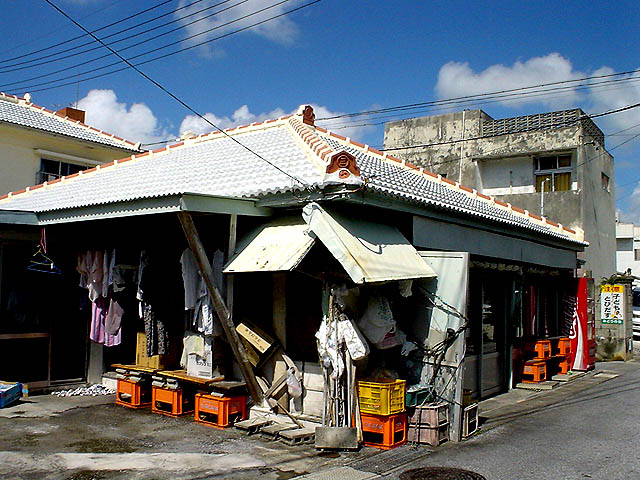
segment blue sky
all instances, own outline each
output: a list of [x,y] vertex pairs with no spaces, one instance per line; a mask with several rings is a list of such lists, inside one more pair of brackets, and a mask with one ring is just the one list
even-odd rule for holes
[[[455,2],[433,2],[398,0],[324,0],[298,11],[179,54],[141,66],[142,70],[219,126],[228,127],[291,113],[301,104],[313,103],[318,118],[341,113],[349,113],[597,75],[640,69],[640,2]],[[33,84],[88,71],[118,59],[110,58],[75,66],[105,52],[101,50],[79,54],[63,60],[16,71],[27,64],[8,66],[69,48],[90,39],[68,41],[83,33],[42,0],[8,0],[0,20],[4,41],[0,49],[0,91],[18,94],[30,91],[34,102],[55,110],[78,102],[87,112],[87,122],[131,140],[150,143],[177,137],[184,129],[198,132],[212,129],[146,80],[130,70],[91,80],[70,78],[72,85],[45,90]],[[114,45],[126,58],[174,41],[176,45],[155,55],[211,39],[306,4],[312,0],[199,0],[173,0],[133,19],[95,33],[101,38],[124,28],[128,31],[110,39],[115,40],[152,27],[154,31]],[[640,108],[595,120],[607,136],[606,143],[616,160],[617,204],[625,220],[640,222],[640,136]],[[592,114],[640,102],[640,74],[638,80],[512,102],[475,105],[496,118],[578,107]],[[159,4],[162,0],[53,0],[61,8],[89,29],[95,29]],[[397,115],[379,119],[361,118],[327,122],[332,130],[374,146],[382,146],[383,121],[401,118]],[[134,44],[179,26],[184,28],[142,45]],[[65,45],[20,59],[14,58],[65,41]],[[224,9],[228,10],[188,26],[184,23]],[[162,14],[168,15],[139,29],[135,25]],[[229,25],[224,24],[267,7],[272,8]],[[178,18],[216,4],[220,5],[185,19]],[[218,27],[209,33],[186,41],[187,36]],[[175,20],[173,24],[162,28],[157,25]]]

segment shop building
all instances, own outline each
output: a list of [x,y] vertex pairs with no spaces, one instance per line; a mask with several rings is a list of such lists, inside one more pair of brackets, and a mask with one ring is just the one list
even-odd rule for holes
[[[270,383],[287,371],[290,359],[302,377],[300,398],[279,397],[280,404],[303,418],[321,419],[324,407],[322,364],[333,361],[329,337],[320,333],[333,314],[353,326],[353,353],[355,375],[360,378],[400,378],[451,404],[452,438],[458,439],[463,387],[479,399],[511,388],[517,380],[518,349],[523,341],[563,335],[570,324],[571,294],[575,295],[576,255],[587,246],[580,233],[378,151],[315,126],[310,106],[301,114],[191,138],[179,144],[141,154],[0,197],[2,237],[1,264],[0,308],[8,328],[30,334],[0,350],[7,357],[27,350],[34,356],[27,366],[1,359],[2,377],[49,386],[62,381],[95,379],[113,363],[136,363],[136,334],[147,331],[147,354],[163,353],[167,366],[177,367],[188,330],[214,337],[209,346],[212,367],[227,377],[244,378],[250,390],[262,376]],[[189,306],[185,255],[194,257],[207,286],[216,315]],[[88,274],[80,287],[78,264],[116,267],[120,279],[94,286]],[[121,308],[118,330],[111,326],[100,336],[93,330],[98,316],[115,299]],[[28,268],[43,239],[46,232],[46,257],[61,274],[36,272]],[[236,327],[242,324],[267,338],[264,352],[239,341]],[[50,331],[51,344],[37,343],[42,329]],[[98,302],[87,299],[93,285]],[[261,357],[276,343],[277,353]],[[318,344],[327,355],[319,362]],[[101,251],[103,263],[94,259]]]

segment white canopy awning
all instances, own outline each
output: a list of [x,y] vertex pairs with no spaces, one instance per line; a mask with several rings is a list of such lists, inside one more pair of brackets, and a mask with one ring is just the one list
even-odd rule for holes
[[225,273],[268,271],[288,271],[296,267],[312,247],[318,237],[356,284],[420,278],[430,278],[436,275],[405,237],[394,227],[358,219],[352,219],[333,212],[329,213],[316,203],[309,203],[303,210],[302,219],[282,219],[262,226],[246,238],[239,250],[225,269]]
[[428,266],[409,242],[395,227],[344,216],[333,212],[329,213],[316,203],[310,203],[303,208],[303,219],[332,254],[339,261],[355,284],[364,283],[436,277],[434,271]]
[[223,273],[253,272],[262,271],[289,271],[296,267],[312,247],[315,241],[315,235],[309,231],[308,225],[299,218],[293,219],[284,219],[269,223],[260,227],[246,238],[244,244],[238,246],[239,253],[235,255],[225,269]]

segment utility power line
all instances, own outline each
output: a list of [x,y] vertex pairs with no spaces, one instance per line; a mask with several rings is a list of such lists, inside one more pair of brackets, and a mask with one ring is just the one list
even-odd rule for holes
[[[14,64],[0,66],[0,74],[27,69],[60,61],[104,48],[99,45],[77,52],[57,58],[49,60],[52,57],[76,50],[83,47],[96,44],[96,41],[91,41],[50,54]],[[144,31],[129,35],[117,40],[108,43],[108,45],[113,45],[145,34],[186,19],[217,7],[223,4],[230,2],[232,0],[225,0],[220,2],[162,24],[154,26]],[[131,27],[125,28],[100,38],[104,41],[125,32],[131,32],[132,30],[153,22],[166,16],[171,15],[183,9],[188,8],[204,0],[197,0],[197,1],[158,16],[152,18]],[[151,40],[175,31],[211,17],[223,11],[221,10],[210,15],[204,16],[179,28],[162,33],[150,39]],[[236,4],[236,6],[249,1],[245,0]],[[49,75],[59,72],[49,72]],[[93,60],[101,59],[105,57],[100,57]],[[136,44],[127,48],[140,45]],[[47,60],[38,63],[39,60]]]
[[[69,39],[65,40],[49,46],[14,57],[8,58],[0,61],[0,64],[16,60],[52,49],[69,43],[79,39],[84,38],[84,35],[80,35]],[[93,34],[136,17],[173,1],[174,0],[166,0],[153,6],[124,18],[101,27],[92,31]],[[197,3],[203,0],[197,0],[192,3]]]
[[[453,144],[489,138],[489,136],[477,136],[479,137],[461,138],[447,141],[428,143],[409,145],[407,146],[384,148],[380,150],[387,152],[405,150],[416,148],[425,148],[429,147]],[[614,114],[640,107],[640,103],[639,103],[612,110],[593,115],[585,115],[578,118],[576,122],[583,118],[596,118]],[[565,123],[555,123],[557,124],[544,125],[546,126],[534,130],[548,129],[562,126]],[[507,132],[510,133],[522,133],[518,131],[513,132]]]
[[468,99],[475,99],[483,97],[535,89],[552,86],[568,84],[580,82],[587,80],[616,77],[626,75],[640,73],[640,69],[636,69],[623,72],[593,76],[589,76],[576,79],[557,81],[524,87],[520,87],[478,94],[474,94],[433,101],[408,104],[360,112],[347,113],[328,117],[324,117],[316,120],[330,120],[339,118],[365,116],[373,114],[386,113],[393,111],[411,109]]
[[[238,145],[283,174],[302,185],[303,187],[307,187],[308,183],[296,176],[290,174],[265,158],[220,128],[158,82],[150,77],[113,49],[102,42],[101,39],[81,25],[56,5],[50,0],[43,0],[86,33],[99,42],[114,55],[144,78],[175,100],[184,107],[227,137]],[[305,7],[319,2],[320,0],[315,1],[291,11],[295,11]]]
[[[1,51],[0,55],[6,53],[13,52],[17,49],[24,47],[45,38],[49,37],[53,35],[59,35],[60,31],[59,29],[54,29],[42,34],[35,37],[28,41],[21,44],[15,45],[10,49]],[[94,16],[101,12],[114,7],[119,4],[125,0],[115,0],[110,2],[101,8],[94,10],[88,14],[79,18],[79,20],[83,20],[90,17]]]
[[[117,69],[101,74],[91,76],[87,78],[79,78],[94,73],[98,71],[119,65],[122,63],[118,61],[82,72],[43,82],[27,85],[15,85],[21,82],[15,82],[10,84],[0,85],[0,89],[7,89],[9,86],[13,90],[36,92],[48,90],[77,83],[77,81],[84,81],[101,77],[122,71],[127,69],[126,67]],[[195,48],[260,25],[275,19],[289,14],[316,3],[321,0],[317,0],[239,29],[202,42],[179,49],[135,64],[137,67],[155,61]],[[127,58],[131,61],[184,42],[238,22],[253,16],[257,15],[292,0],[281,0],[281,1],[211,28],[193,35]],[[49,85],[64,81],[69,79],[76,79],[71,82],[53,86],[48,88],[41,88],[34,91],[33,88]],[[56,73],[87,64],[94,60],[89,60],[56,72]],[[100,57],[100,59],[108,57],[108,54]],[[31,79],[42,78],[42,75]]]
[[[411,118],[424,113],[443,111],[450,111],[452,107],[465,108],[490,104],[495,103],[504,103],[517,102],[537,97],[543,97],[546,99],[559,98],[567,95],[561,92],[539,93],[525,93],[509,98],[499,98],[489,97],[475,101],[467,100],[453,101],[445,105],[424,108],[412,111],[405,114],[395,114],[379,115],[374,117],[370,117],[371,120],[381,120],[376,122],[358,123],[350,123],[358,120],[347,120],[341,123],[324,123],[323,126],[332,130],[340,130],[349,128],[369,126],[379,126],[393,120],[399,120],[411,116]],[[633,78],[619,79],[614,86],[606,85],[601,85],[578,87],[574,88],[570,87],[563,87],[563,90],[571,89],[571,93],[574,91],[580,91],[590,88],[596,89],[600,92],[605,92],[627,88],[632,88],[634,85],[627,85],[628,83],[640,81],[640,77],[631,77]],[[620,86],[617,84],[625,84]]]
[[[5,89],[10,86],[13,89],[15,85],[19,85],[25,82],[41,79],[45,76],[49,76],[64,72],[68,72],[71,69],[86,65],[90,63],[110,57],[110,53],[109,53],[48,73],[44,75],[40,74],[33,77],[0,86]],[[162,37],[186,27],[192,24],[231,9],[248,1],[249,0],[241,0],[235,4],[217,11],[207,16],[185,25],[154,36],[132,45],[130,45],[119,50],[121,52],[134,48]],[[278,5],[276,4],[263,9],[249,14],[239,18],[217,26],[211,29],[171,43],[167,45],[155,48],[129,58],[131,60],[180,43],[195,37],[226,26],[258,13]],[[77,78],[78,76],[90,73],[120,64],[120,62],[114,62],[85,72],[72,75],[49,81],[26,86],[22,88],[30,88],[50,84],[70,78]],[[129,38],[137,36],[148,32],[155,29],[151,29],[139,34],[131,35]],[[216,6],[226,3],[232,0],[226,0],[215,5]],[[119,40],[114,42],[105,44],[111,46],[121,41]],[[102,49],[101,45],[90,50]],[[282,0],[281,3],[291,1],[289,0]],[[75,54],[69,56],[72,58]]]

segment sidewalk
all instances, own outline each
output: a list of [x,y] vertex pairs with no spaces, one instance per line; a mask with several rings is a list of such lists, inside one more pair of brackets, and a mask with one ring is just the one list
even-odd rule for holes
[[[219,475],[239,479],[282,480],[290,478],[321,480],[334,478],[361,480],[379,478],[393,478],[416,462],[435,452],[445,456],[466,443],[448,442],[437,448],[410,444],[388,451],[366,447],[357,452],[319,452],[311,445],[292,447],[257,436],[248,436],[234,429],[217,430],[197,424],[187,417],[176,419],[158,415],[145,410],[131,410],[114,404],[114,396],[60,398],[49,394],[27,398],[0,410],[0,427],[6,435],[0,442],[0,463],[5,465],[5,478],[33,478],[13,474],[18,471],[42,474],[42,478],[60,480],[70,478],[59,467],[99,472],[98,478],[121,480],[157,478],[188,479]],[[479,403],[481,429],[471,439],[482,443],[483,433],[521,417],[573,401],[572,397],[612,378],[639,369],[638,361],[599,363],[594,371],[550,390],[538,392],[517,389]]]
[[[480,429],[471,438],[482,442],[482,434],[523,416],[532,414],[562,404],[578,393],[586,391],[597,385],[639,368],[640,362],[632,360],[625,362],[598,362],[595,369],[571,381],[561,383],[553,389],[537,391],[518,389],[479,402]],[[421,445],[407,445],[392,450],[379,452],[350,462],[341,467],[334,467],[324,471],[294,478],[308,480],[325,480],[339,478],[343,480],[352,479],[365,480],[383,478],[394,479],[401,472],[411,467],[413,463],[428,456],[436,450],[432,447]],[[456,448],[464,443],[447,442],[436,449],[446,455],[447,450]]]

